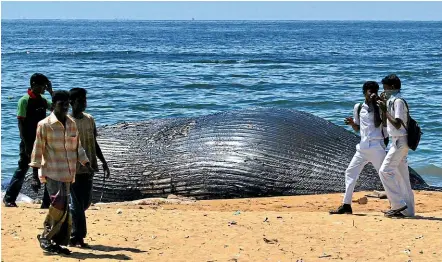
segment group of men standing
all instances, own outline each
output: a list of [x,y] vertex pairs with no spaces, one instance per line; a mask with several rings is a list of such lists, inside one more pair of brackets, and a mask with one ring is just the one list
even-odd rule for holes
[[[69,91],[53,91],[51,82],[44,74],[36,73],[31,76],[29,88],[26,95],[19,100],[17,114],[20,137],[20,153],[19,166],[15,172],[5,193],[3,200],[5,207],[17,207],[16,200],[22,186],[29,167],[33,167],[33,176],[32,187],[36,192],[40,189],[41,183],[45,183],[45,201],[49,202],[49,210],[44,222],[44,232],[37,236],[41,248],[47,252],[59,254],[71,254],[70,250],[62,247],[67,245],[87,248],[88,244],[83,241],[87,233],[85,212],[91,204],[93,174],[98,171],[97,157],[101,160],[106,177],[111,174],[96,139],[97,133],[94,117],[84,112],[87,105],[86,90],[82,88],[74,88]],[[53,100],[46,99],[43,95],[47,89]],[[46,110],[53,111],[46,118]],[[73,107],[72,112],[68,114],[69,106]]]
[[[94,117],[84,112],[87,106],[86,90],[82,88],[74,88],[69,91],[53,91],[51,83],[45,75],[36,73],[31,76],[29,88],[26,95],[19,100],[17,114],[20,137],[20,157],[17,168],[6,191],[3,201],[6,207],[16,207],[16,201],[29,167],[33,167],[33,178],[32,187],[36,192],[40,189],[41,183],[45,183],[45,199],[48,203],[49,210],[44,222],[44,232],[37,236],[42,249],[48,252],[62,254],[70,254],[70,250],[61,246],[89,247],[84,241],[87,232],[85,212],[91,204],[93,174],[98,171],[97,157],[101,160],[106,176],[110,175],[109,169],[96,139],[97,133]],[[391,206],[391,210],[385,212],[385,216],[392,217],[414,216],[414,198],[410,183],[407,160],[408,149],[407,138],[408,107],[401,95],[401,80],[393,74],[382,79],[384,92],[378,97],[379,86],[377,82],[369,81],[363,84],[364,103],[354,105],[353,116],[345,119],[345,123],[352,126],[355,131],[360,131],[361,141],[356,147],[356,152],[345,173],[346,190],[342,205],[337,209],[329,212],[333,214],[352,214],[352,196],[358,176],[366,164],[370,162],[378,172]],[[53,99],[48,101],[43,95],[47,90]],[[390,149],[386,152],[389,136],[391,140]],[[46,110],[53,111],[46,118]],[[70,105],[73,113],[68,114]]]
[[[378,97],[379,85],[374,81],[368,81],[363,84],[364,103],[354,105],[353,116],[345,119],[345,123],[352,126],[355,131],[360,131],[361,141],[356,147],[356,152],[345,172],[345,178],[346,190],[342,205],[335,210],[330,211],[330,214],[352,214],[351,204],[353,192],[358,178],[364,166],[370,162],[379,174],[382,183],[391,206],[390,210],[384,212],[386,217],[409,217],[415,215],[415,208],[414,197],[409,177],[407,158],[409,149],[407,139],[407,131],[409,111],[407,103],[401,96],[401,81],[395,74],[391,74],[382,79],[384,92]],[[390,137],[391,141],[388,151],[385,151]]]

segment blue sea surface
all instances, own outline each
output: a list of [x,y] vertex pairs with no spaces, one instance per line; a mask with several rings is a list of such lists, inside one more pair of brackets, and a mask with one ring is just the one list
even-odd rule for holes
[[350,130],[343,122],[344,118],[351,115],[354,104],[363,100],[362,85],[367,80],[380,81],[386,74],[395,73],[402,79],[402,93],[409,103],[412,116],[421,124],[424,134],[417,152],[410,151],[409,162],[430,184],[442,186],[442,22],[274,21],[102,21],[80,20],[1,20],[1,180],[9,180],[17,166],[19,147],[19,137],[16,117],[17,101],[26,93],[31,75],[36,72],[45,73],[52,81],[54,90],[81,87],[88,89],[88,112],[95,116],[98,125],[158,118],[198,116],[228,110],[262,106],[298,109],[312,113]]

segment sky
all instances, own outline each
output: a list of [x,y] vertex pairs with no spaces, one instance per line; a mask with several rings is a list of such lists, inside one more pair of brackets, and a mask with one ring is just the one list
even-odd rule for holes
[[193,18],[197,20],[390,20],[442,21],[442,2],[364,2],[360,1],[356,2],[263,2],[180,2],[130,2],[126,1],[106,2],[8,2],[1,1],[1,19],[121,19],[144,20],[189,20]]

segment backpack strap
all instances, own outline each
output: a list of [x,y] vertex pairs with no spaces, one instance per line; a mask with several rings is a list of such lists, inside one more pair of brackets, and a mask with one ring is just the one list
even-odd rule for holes
[[[410,116],[409,111],[409,107],[405,99],[401,98],[395,98],[393,101],[393,107],[394,109],[394,104],[396,100],[396,99],[400,99],[404,102],[406,107],[407,107],[407,115],[408,121],[409,123]],[[401,123],[405,130],[408,132],[408,128],[405,125],[403,121],[401,121]]]
[[360,114],[362,107],[362,103],[359,103],[357,111],[358,117],[360,122]]

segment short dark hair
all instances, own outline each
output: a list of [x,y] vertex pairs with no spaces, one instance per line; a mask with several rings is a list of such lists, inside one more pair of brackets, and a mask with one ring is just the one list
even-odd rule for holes
[[74,101],[78,98],[81,98],[86,97],[87,91],[86,89],[82,88],[72,88],[69,92],[70,100]]
[[397,75],[395,74],[390,74],[388,75],[381,80],[382,84],[384,84],[395,87],[395,89],[401,89],[401,81]]
[[40,73],[35,73],[31,76],[30,81],[30,86],[33,87],[35,85],[44,85],[48,83],[49,81],[49,79],[44,75]]
[[52,97],[52,102],[55,107],[56,102],[61,101],[69,101],[69,92],[64,90],[57,90],[59,91],[54,91]]
[[367,90],[375,90],[377,93],[379,90],[379,86],[377,82],[373,81],[366,81],[363,85],[363,93],[365,94]]

